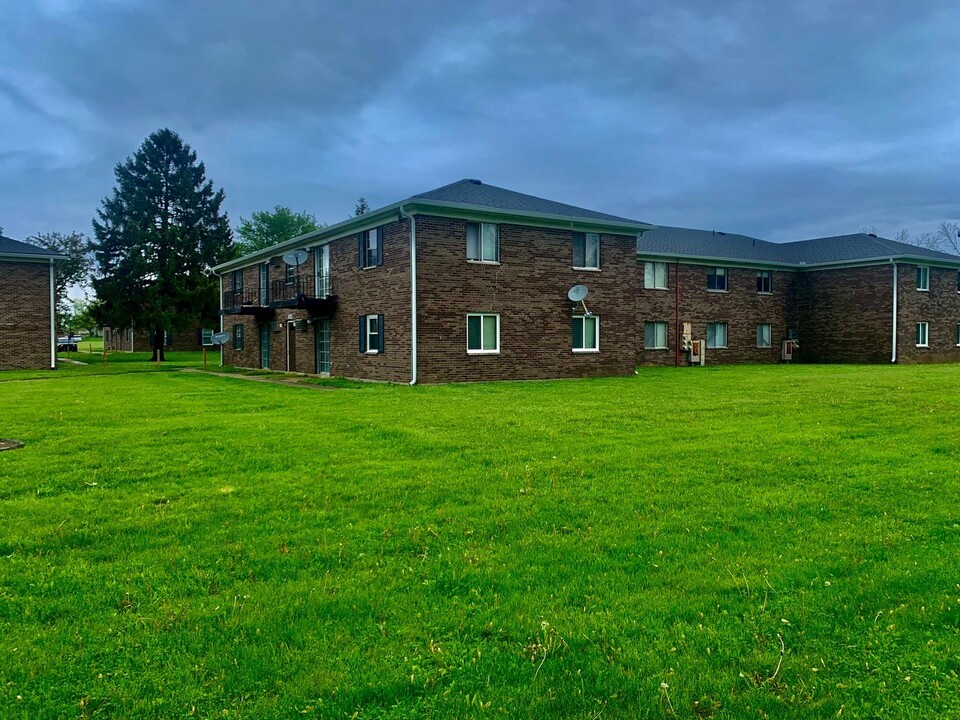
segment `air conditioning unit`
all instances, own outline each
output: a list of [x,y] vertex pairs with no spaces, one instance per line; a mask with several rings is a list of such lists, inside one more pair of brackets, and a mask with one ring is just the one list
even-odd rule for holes
[[690,365],[705,365],[705,341],[694,339],[690,341]]
[[795,340],[791,339],[782,341],[782,352],[781,357],[783,361],[792,361],[794,353],[799,349],[799,343]]

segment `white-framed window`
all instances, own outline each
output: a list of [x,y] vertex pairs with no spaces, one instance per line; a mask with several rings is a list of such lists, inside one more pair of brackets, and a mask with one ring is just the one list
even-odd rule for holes
[[707,273],[707,289],[713,291],[728,291],[727,274],[727,269],[722,267],[709,267]]
[[644,349],[667,349],[667,322],[653,321],[655,322],[645,322],[644,327]]
[[757,290],[758,294],[772,294],[772,271],[766,270],[759,270],[757,273]]
[[663,262],[644,262],[644,285],[645,289],[668,289],[668,284],[667,263]]
[[583,315],[572,317],[572,347],[574,352],[599,352],[600,318],[595,315]]
[[916,325],[916,343],[917,347],[928,347],[928,331],[929,327],[927,322],[918,322]]
[[214,346],[213,340],[214,330],[212,329],[203,328],[201,331],[201,346]]
[[917,291],[929,291],[929,272],[930,268],[926,266],[918,266],[916,274],[917,280]]
[[467,354],[494,354],[499,353],[499,315],[490,313],[471,313],[467,316]]
[[359,233],[358,238],[358,266],[361,268],[368,268],[382,265],[383,261],[382,252],[382,227],[378,227]]
[[707,323],[707,348],[727,348],[727,334],[728,326],[726,322],[720,323]]
[[370,314],[359,316],[359,353],[379,354],[384,352],[384,323],[382,314]]
[[467,223],[466,229],[467,233],[467,259],[472,261],[496,263],[500,261],[499,246],[499,230],[498,225],[490,223]]
[[956,346],[960,348],[960,324],[959,322],[956,326]]
[[756,344],[758,348],[770,348],[772,341],[772,325],[767,323],[762,323],[757,325],[756,338]]
[[242,350],[244,347],[244,324],[233,324],[233,350]]
[[600,241],[599,234],[595,233],[583,233],[575,232],[573,235],[573,267],[577,269],[600,269]]

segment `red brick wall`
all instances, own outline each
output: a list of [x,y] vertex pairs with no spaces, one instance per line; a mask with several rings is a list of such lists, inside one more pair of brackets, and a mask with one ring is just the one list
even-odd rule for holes
[[0,370],[10,369],[49,368],[51,361],[50,292],[50,270],[48,264],[21,262],[0,261]]
[[[572,269],[572,232],[503,224],[499,226],[500,264],[470,263],[466,258],[466,221],[428,216],[417,216],[418,349],[418,373],[420,383],[622,375],[634,373],[637,342],[633,290],[638,285],[634,236],[601,235],[601,271]],[[599,353],[573,353],[571,342],[571,316],[582,311],[567,299],[567,291],[575,284],[588,285],[587,308],[600,318]],[[468,355],[466,347],[466,314],[475,312],[500,313],[500,353],[495,355]]]
[[880,363],[889,362],[892,352],[892,265],[812,271],[799,274],[800,354],[803,362]]
[[[929,291],[917,291],[917,266],[910,264],[898,264],[898,319],[897,348],[898,362],[907,363],[942,362],[960,362],[960,350],[956,343],[957,325],[960,321],[960,295],[957,291],[957,269],[929,267]],[[924,348],[916,346],[916,326],[918,322],[928,322],[928,347]]]
[[[796,272],[773,271],[771,294],[757,293],[757,270],[725,266],[727,271],[727,292],[707,291],[708,265],[679,264],[679,307],[677,301],[677,263],[668,263],[668,289],[645,289],[644,281],[645,262],[638,261],[639,280],[637,286],[636,319],[639,334],[638,365],[673,365],[677,363],[675,345],[678,329],[685,322],[691,323],[692,338],[706,341],[707,323],[728,323],[727,349],[711,348],[706,351],[706,364],[780,362],[781,340],[786,339],[788,327],[796,327]],[[645,349],[643,335],[645,322],[667,322],[667,349]],[[771,348],[756,347],[757,324],[771,324]],[[679,365],[688,365],[687,354],[681,352]]]

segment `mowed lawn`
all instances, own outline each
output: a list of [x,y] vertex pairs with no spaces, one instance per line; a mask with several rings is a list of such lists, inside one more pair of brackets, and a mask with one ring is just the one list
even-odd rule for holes
[[0,375],[0,436],[22,439],[26,447],[0,454],[0,718],[268,718],[571,717],[575,718],[958,717],[960,707],[960,366],[901,367],[799,366],[645,369],[632,378],[426,387],[336,384],[300,387],[173,371],[128,361],[110,366]]

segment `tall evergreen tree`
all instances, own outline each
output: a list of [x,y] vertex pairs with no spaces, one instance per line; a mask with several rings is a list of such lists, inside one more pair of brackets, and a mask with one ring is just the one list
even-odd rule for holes
[[364,196],[360,196],[356,202],[354,216],[359,216],[364,214],[368,212],[370,208],[368,202]]
[[228,218],[221,210],[224,190],[214,191],[212,183],[206,179],[204,163],[197,163],[196,153],[175,133],[165,127],[148,136],[136,153],[115,167],[116,185],[111,196],[104,199],[93,224],[96,241],[91,245],[98,268],[92,282],[98,301],[96,312],[100,323],[114,327],[134,326],[152,332],[153,360],[163,360],[164,330],[180,330],[206,316],[215,315],[219,306],[216,281],[206,269],[235,255]]

